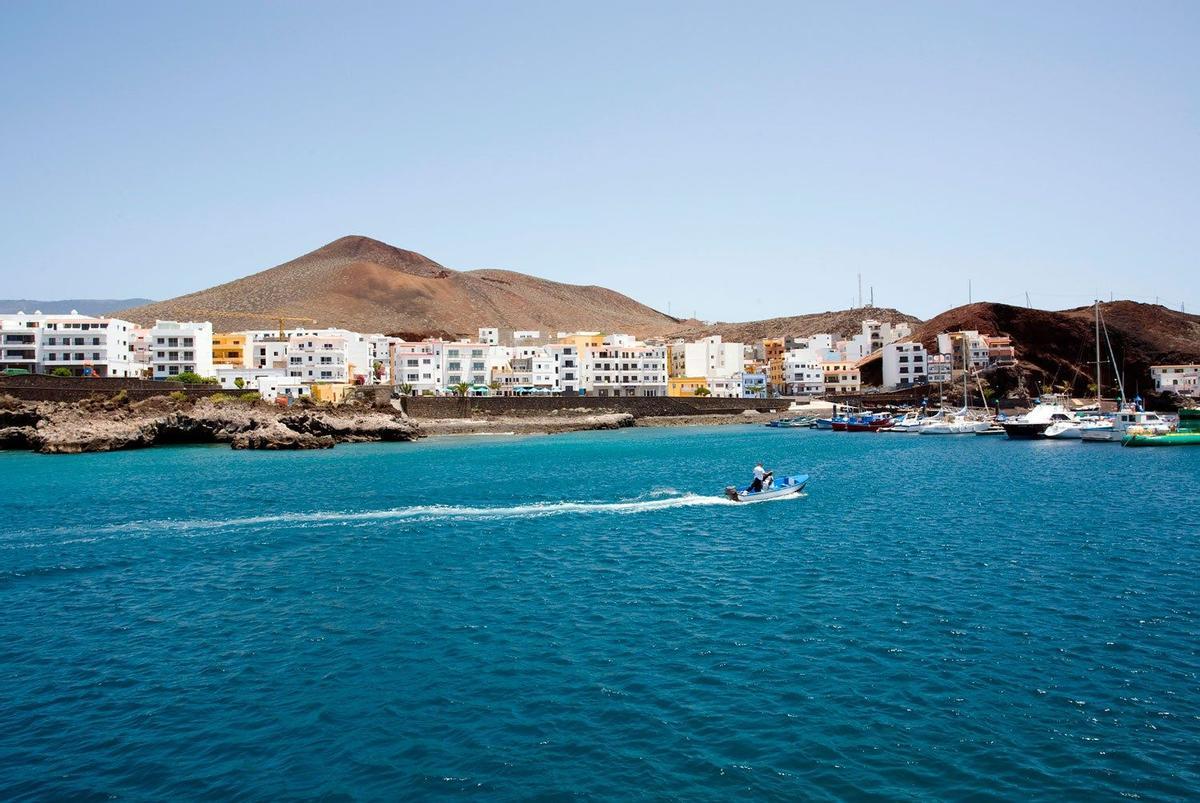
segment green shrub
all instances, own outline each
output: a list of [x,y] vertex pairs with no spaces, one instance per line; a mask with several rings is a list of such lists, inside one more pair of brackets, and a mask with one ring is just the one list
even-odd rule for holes
[[233,397],[225,393],[216,393],[207,397],[215,404],[222,404],[230,401]]
[[73,372],[67,368],[59,366],[54,368],[50,373],[50,375],[58,377],[69,377],[73,376]]
[[204,377],[188,370],[177,375],[168,377],[165,381],[186,384],[217,384],[218,380],[214,377]]
[[183,391],[175,391],[169,394],[169,396],[172,400],[181,402],[186,401],[190,398],[187,393]]
[[248,403],[256,403],[262,400],[261,395],[257,392],[247,392],[239,395],[238,397],[240,401]]

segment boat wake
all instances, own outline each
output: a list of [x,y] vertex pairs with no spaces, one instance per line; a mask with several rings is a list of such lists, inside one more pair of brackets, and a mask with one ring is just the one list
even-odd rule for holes
[[115,532],[128,533],[154,530],[195,531],[282,525],[321,526],[396,521],[476,521],[524,519],[574,515],[579,516],[603,514],[627,515],[690,507],[729,506],[739,504],[722,497],[686,493],[670,496],[657,496],[612,502],[579,502],[573,501],[545,502],[508,506],[479,506],[423,505],[364,511],[312,511],[217,519],[148,520],[106,525],[93,529],[92,533]]

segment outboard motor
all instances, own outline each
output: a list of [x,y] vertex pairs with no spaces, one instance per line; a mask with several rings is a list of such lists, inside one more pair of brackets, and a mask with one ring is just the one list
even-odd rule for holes
[[725,489],[725,495],[733,501],[740,501],[738,496],[738,492],[735,486],[727,486]]

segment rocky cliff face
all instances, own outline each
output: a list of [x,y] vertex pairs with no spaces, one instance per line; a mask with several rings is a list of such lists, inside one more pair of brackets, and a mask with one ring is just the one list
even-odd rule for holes
[[178,401],[165,397],[158,397],[130,404],[117,399],[93,400],[75,403],[48,402],[26,403],[9,400],[0,403],[0,448],[31,450],[51,454],[109,451],[167,444],[198,443],[228,443],[235,449],[299,449],[330,448],[339,442],[402,441],[420,437],[419,429],[400,413],[360,407],[290,409],[233,401]]

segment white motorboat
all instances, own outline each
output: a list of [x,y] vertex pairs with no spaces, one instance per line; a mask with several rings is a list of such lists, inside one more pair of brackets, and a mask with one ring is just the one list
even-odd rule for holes
[[1095,431],[1112,430],[1113,423],[1110,419],[1097,416],[1079,417],[1072,421],[1057,421],[1051,424],[1044,430],[1043,437],[1050,439],[1081,439],[1087,431]]
[[901,417],[895,420],[891,426],[879,431],[884,432],[907,433],[913,434],[918,433],[922,426],[942,420],[945,411],[940,410],[929,415],[923,416],[920,411],[908,411]]
[[1076,415],[1066,408],[1061,402],[1053,400],[1043,400],[1026,414],[1000,422],[1010,439],[1039,439],[1044,437],[1045,430],[1052,424],[1062,422],[1076,422]]
[[725,491],[726,497],[733,501],[749,503],[767,501],[796,494],[803,490],[809,478],[809,475],[793,475],[780,478],[760,491],[751,491],[750,488],[739,489],[734,486],[726,486]]
[[932,420],[925,423],[917,430],[920,435],[950,435],[971,434],[988,428],[989,422],[970,415],[966,407],[958,411],[944,416],[937,420]]
[[1120,443],[1130,429],[1143,430],[1155,434],[1163,434],[1171,431],[1172,427],[1171,423],[1156,413],[1141,411],[1131,408],[1120,411],[1113,416],[1110,427],[1084,430],[1081,436],[1084,442],[1113,442]]

